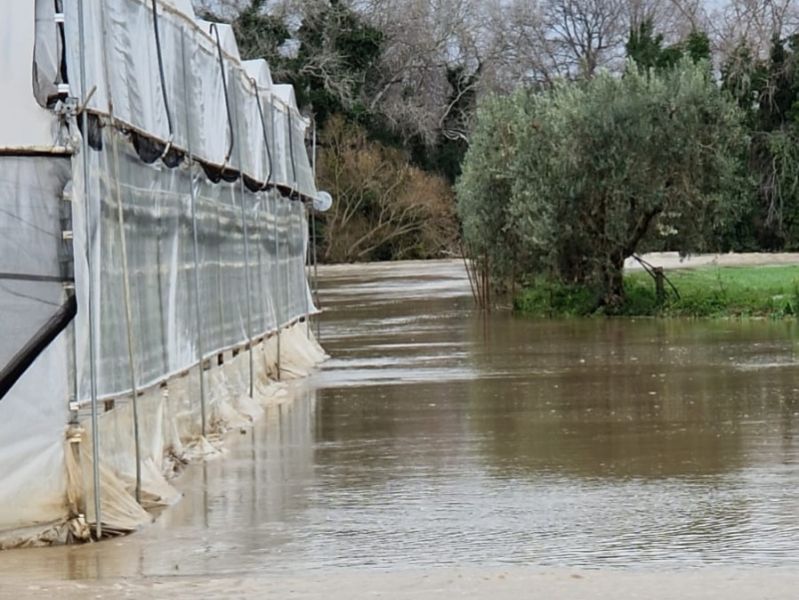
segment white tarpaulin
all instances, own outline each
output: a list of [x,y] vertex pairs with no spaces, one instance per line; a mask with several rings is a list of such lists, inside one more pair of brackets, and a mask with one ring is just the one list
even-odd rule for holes
[[[171,6],[159,4],[156,21],[150,3],[142,0],[84,0],[86,78],[88,91],[94,89],[89,105],[91,110],[102,115],[111,114],[110,95],[115,119],[161,142],[170,142],[184,150],[188,147],[190,130],[193,153],[200,159],[214,165],[240,169],[254,180],[265,183],[271,170],[264,147],[273,148],[272,182],[294,190],[310,198],[316,194],[304,141],[308,122],[298,112],[291,86],[273,86],[267,70],[246,68],[240,61],[232,30],[228,25],[211,23],[180,12]],[[67,64],[71,73],[77,73],[80,56],[77,2],[66,3]],[[85,98],[77,77],[70,77],[70,86],[75,97]],[[264,115],[268,133],[276,139],[264,139],[260,114]],[[293,152],[289,152],[289,138],[295,142]],[[155,39],[156,23],[159,33],[159,45]]]
[[[13,147],[27,149],[50,150],[57,146],[55,132],[57,118],[38,104],[33,92],[32,78],[34,53],[35,41],[37,7],[40,3],[29,0],[21,1],[14,0],[11,7],[3,6],[4,16],[0,21],[0,94],[2,98],[2,116],[0,120],[0,149]],[[42,50],[43,70],[52,69],[53,56]],[[42,49],[56,44],[54,37],[52,43],[42,45]],[[56,36],[52,27],[47,33]]]

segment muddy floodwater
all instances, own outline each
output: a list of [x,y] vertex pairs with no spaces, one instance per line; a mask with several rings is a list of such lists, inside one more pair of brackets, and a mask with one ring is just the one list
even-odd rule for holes
[[191,466],[176,484],[186,496],[148,528],[129,537],[81,547],[0,553],[0,580],[11,575],[90,582],[98,579],[266,577],[336,574],[353,569],[378,573],[443,569],[563,568],[612,571],[759,568],[780,570],[799,566],[799,367],[796,323],[784,321],[594,320],[538,321],[499,312],[486,316],[474,311],[462,264],[456,261],[326,268],[319,292],[325,312],[318,325],[330,359],[290,404],[272,408],[254,429],[230,438],[225,458]]

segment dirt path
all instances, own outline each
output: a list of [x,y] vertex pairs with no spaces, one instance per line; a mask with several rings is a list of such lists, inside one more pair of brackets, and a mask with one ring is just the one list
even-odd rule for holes
[[[775,254],[757,253],[702,254],[681,258],[677,252],[648,253],[641,258],[654,265],[668,269],[687,269],[711,266],[729,267],[799,265],[799,253],[779,253]],[[626,270],[642,270],[641,266],[635,259],[629,258],[624,265]]]

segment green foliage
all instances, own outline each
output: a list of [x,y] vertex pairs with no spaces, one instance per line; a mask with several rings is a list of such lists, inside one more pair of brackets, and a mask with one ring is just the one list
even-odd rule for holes
[[682,43],[682,47],[683,53],[691,59],[695,64],[704,61],[709,63],[711,59],[711,48],[710,39],[707,33],[703,31],[694,29]]
[[628,297],[636,300],[623,312],[633,315],[657,315],[703,317],[752,317],[767,316],[777,318],[792,316],[797,308],[797,290],[799,286],[799,267],[759,267],[707,268],[692,270],[681,270],[669,273],[669,277],[680,292],[680,298],[670,294],[667,302],[659,307],[655,300],[652,279],[647,274],[639,272],[626,275],[625,284],[630,291]]
[[279,65],[284,61],[279,49],[284,42],[291,38],[291,34],[282,19],[272,16],[262,10],[263,0],[255,0],[241,12],[238,18],[233,24],[239,50],[241,57],[246,60],[258,58],[264,58],[274,70]]
[[[757,267],[711,268],[672,271],[666,274],[679,291],[679,297],[670,291],[664,304],[657,301],[653,279],[644,272],[633,272],[625,276],[625,303],[617,309],[617,314],[627,316],[657,316],[702,318],[755,317],[783,318],[795,316],[799,308],[799,266],[781,267]],[[594,313],[593,294],[587,287],[569,286],[545,280],[536,280],[519,294],[515,300],[515,308],[523,314],[538,317],[588,316]]]
[[758,59],[744,44],[737,49],[722,68],[722,85],[735,99],[744,111],[746,124],[750,130],[751,142],[742,160],[755,181],[749,202],[749,209],[733,227],[739,239],[753,240],[759,249],[772,250],[793,250],[799,248],[799,57],[797,53],[797,36],[786,40],[773,38],[768,59]]
[[514,309],[523,314],[536,317],[578,317],[591,315],[596,311],[596,293],[584,286],[576,285],[567,285],[551,279],[539,278],[525,288],[514,300]]
[[648,18],[636,28],[631,28],[626,48],[627,56],[634,61],[642,70],[671,68],[678,62],[682,55],[681,49],[674,47],[663,47],[664,35],[655,33],[653,21]]
[[664,35],[655,32],[654,22],[650,19],[646,19],[636,28],[631,28],[626,48],[627,55],[641,70],[648,71],[653,69],[660,70],[674,68],[684,58],[688,58],[695,63],[709,62],[711,55],[710,41],[708,36],[704,31],[693,30],[686,39],[676,45],[664,46]]
[[[290,80],[298,92],[298,103],[312,107],[319,125],[323,125],[331,114],[344,114],[357,121],[362,120],[365,109],[362,92],[371,70],[376,67],[382,50],[383,33],[369,25],[358,15],[342,3],[330,3],[311,19],[305,19],[296,36],[301,45],[298,56],[289,63],[295,74]],[[333,66],[329,68],[327,61],[332,61]],[[319,57],[325,57],[325,61],[320,61]]]
[[[300,109],[312,114],[319,133],[318,176],[320,189],[326,189],[336,198],[333,208],[320,219],[321,259],[330,262],[436,257],[453,250],[458,233],[451,182],[413,166],[403,139],[391,129],[382,115],[370,109],[370,81],[377,80],[376,73],[384,47],[384,34],[343,2],[308,3],[301,7],[302,21],[298,30],[290,31],[283,20],[265,11],[265,0],[253,0],[233,24],[243,59],[264,58],[269,62],[275,80],[293,84]],[[465,150],[461,145],[442,139],[436,146],[411,145],[416,163],[430,170],[449,173],[454,178]],[[452,96],[457,115],[474,98],[467,93]],[[288,40],[297,47],[293,56],[284,51]],[[462,74],[453,74],[453,81],[462,81]]]
[[462,175],[457,184],[458,210],[462,225],[463,235],[471,256],[484,266],[489,263],[495,278],[502,278],[512,273],[515,263],[520,257],[523,249],[518,236],[518,229],[510,217],[510,203],[513,197],[514,175],[511,166],[515,163],[518,144],[518,125],[524,118],[525,92],[518,92],[515,96],[507,98],[493,97],[482,104],[478,111],[477,126],[472,133],[471,144],[464,163]]
[[560,84],[550,91],[538,93],[524,91],[485,102],[478,113],[478,122],[457,188],[464,237],[474,256],[490,265],[492,277],[499,280],[516,274],[549,277],[567,285],[578,285],[597,290],[599,303],[614,311],[623,301],[622,265],[625,258],[635,253],[642,243],[653,236],[669,234],[678,239],[682,250],[698,249],[712,230],[737,212],[736,191],[741,188],[736,157],[745,141],[739,108],[711,81],[706,64],[683,59],[673,69],[644,73],[633,67],[621,79],[605,73],[581,84]]
[[[264,10],[264,0],[253,0],[233,23],[242,58],[265,58],[269,63],[275,78],[293,85],[300,107],[313,113],[318,125],[322,126],[332,114],[343,114],[355,122],[367,121],[369,116],[363,101],[365,87],[378,62],[383,46],[383,33],[370,25],[357,13],[341,2],[321,3],[308,8],[299,29],[292,35],[281,18],[275,17]],[[280,49],[289,38],[299,46],[296,56],[288,56]]]
[[[460,166],[468,146],[465,136],[453,137],[442,135],[433,143],[418,136],[405,137],[398,133],[391,122],[380,112],[369,108],[375,91],[369,85],[380,78],[376,74],[385,45],[384,33],[371,25],[357,12],[340,2],[322,2],[305,6],[301,27],[295,32],[289,31],[283,19],[272,15],[264,9],[265,0],[253,0],[233,24],[243,59],[264,58],[269,62],[275,80],[293,84],[301,110],[312,113],[318,128],[323,129],[331,115],[339,115],[365,129],[371,139],[384,145],[408,151],[412,162],[422,169],[441,174],[453,184],[460,171]],[[441,129],[447,131],[467,120],[474,108],[478,73],[469,75],[462,66],[447,69],[447,81],[452,88],[447,103],[452,106]],[[288,56],[281,49],[289,39],[299,47],[296,56]],[[409,103],[417,91],[409,88]]]
[[446,104],[451,107],[441,129],[452,134],[439,136],[435,144],[431,145],[417,136],[412,139],[410,145],[411,157],[415,164],[426,170],[440,173],[453,185],[461,173],[461,167],[469,145],[465,134],[466,126],[477,104],[477,84],[481,71],[471,74],[462,66],[447,68],[447,80],[451,90]]

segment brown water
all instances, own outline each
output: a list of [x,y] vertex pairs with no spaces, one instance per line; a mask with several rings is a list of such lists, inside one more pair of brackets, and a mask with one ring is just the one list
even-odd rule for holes
[[474,311],[461,264],[447,262],[328,268],[322,281],[322,342],[332,357],[293,404],[274,407],[253,431],[236,437],[224,459],[190,467],[178,483],[186,497],[147,529],[127,538],[81,547],[0,553],[0,580],[11,575],[60,579],[263,576],[344,571],[348,568],[390,570],[467,567],[561,566],[582,568],[791,567],[799,564],[799,380],[795,324],[784,322],[609,320],[534,321],[496,313],[487,318]]

